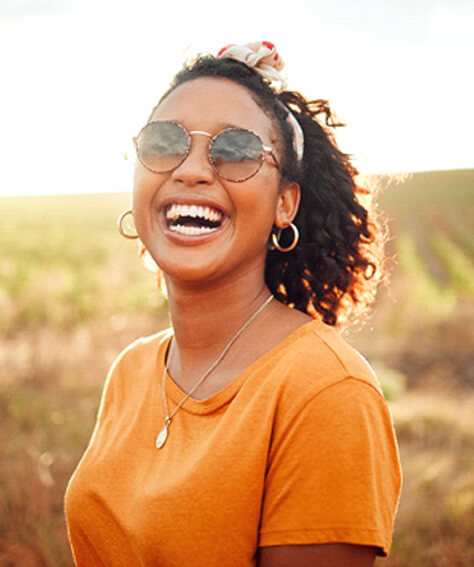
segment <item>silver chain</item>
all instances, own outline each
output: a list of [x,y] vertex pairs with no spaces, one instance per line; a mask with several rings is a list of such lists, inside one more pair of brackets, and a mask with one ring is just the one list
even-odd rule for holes
[[273,299],[273,295],[270,295],[264,302],[244,323],[238,330],[226,345],[221,353],[214,363],[210,366],[193,387],[178,404],[170,416],[169,413],[165,386],[166,374],[168,369],[166,359],[164,363],[164,369],[162,381],[162,391],[166,418],[165,419],[165,425],[169,425],[177,412],[192,394],[221,361],[233,344],[248,326],[269,303]]

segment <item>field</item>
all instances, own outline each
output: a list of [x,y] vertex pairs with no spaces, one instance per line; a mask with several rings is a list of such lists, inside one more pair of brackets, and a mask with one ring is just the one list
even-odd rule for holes
[[[166,301],[157,293],[153,275],[141,266],[135,243],[121,238],[115,230],[115,218],[127,207],[129,198],[126,194],[1,198],[0,238],[0,566],[39,567],[72,567],[63,514],[63,497],[66,484],[91,434],[104,375],[116,354],[135,337],[155,332],[167,324]],[[474,363],[472,351],[474,328],[474,241],[471,235],[474,217],[474,170],[420,173],[402,182],[382,180],[381,206],[389,219],[392,282],[390,288],[382,287],[372,320],[361,330],[348,331],[347,337],[376,368],[392,411],[398,436],[404,473],[404,487],[397,517],[391,557],[376,562],[387,567],[452,567],[474,565],[473,525],[474,509]]]

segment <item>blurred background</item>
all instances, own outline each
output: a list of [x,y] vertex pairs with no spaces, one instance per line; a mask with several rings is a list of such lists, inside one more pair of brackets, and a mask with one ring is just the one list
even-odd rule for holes
[[215,52],[224,45],[262,39],[274,41],[286,62],[290,87],[314,98],[328,98],[346,127],[336,133],[341,148],[350,154],[366,182],[380,185],[380,207],[388,220],[391,285],[381,289],[372,318],[364,328],[345,331],[346,337],[374,366],[392,410],[404,472],[404,485],[396,523],[392,555],[376,563],[389,567],[473,566],[474,458],[474,276],[473,255],[474,186],[472,62],[474,58],[474,5],[469,0],[390,2],[386,0],[337,1],[301,0],[257,4],[248,0],[229,5],[215,1],[169,5],[150,1],[0,0],[0,66],[3,77],[0,104],[0,566],[72,566],[63,514],[63,497],[66,484],[91,435],[105,374],[116,354],[136,337],[156,332],[168,324],[165,299],[157,292],[153,275],[142,268],[135,243],[121,239],[115,228],[116,217],[129,206],[134,157],[131,141],[184,59],[200,52]]

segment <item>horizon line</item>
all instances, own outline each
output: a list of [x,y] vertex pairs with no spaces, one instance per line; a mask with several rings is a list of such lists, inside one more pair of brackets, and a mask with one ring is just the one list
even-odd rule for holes
[[[459,168],[424,170],[396,171],[388,172],[359,172],[360,177],[382,177],[397,179],[402,179],[402,183],[410,179],[413,175],[433,173],[449,173],[474,171],[474,167]],[[62,197],[69,196],[92,195],[122,195],[131,194],[133,190],[112,190],[99,190],[101,191],[88,190],[77,192],[73,191],[64,193],[57,192],[45,193],[0,193],[0,198],[36,197]]]

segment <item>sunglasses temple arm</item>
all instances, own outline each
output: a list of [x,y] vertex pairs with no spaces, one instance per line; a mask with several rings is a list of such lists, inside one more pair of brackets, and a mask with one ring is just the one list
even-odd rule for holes
[[278,160],[275,155],[272,149],[265,146],[263,146],[263,147],[265,154],[266,155],[270,156],[273,160],[275,166],[279,169],[281,169]]

